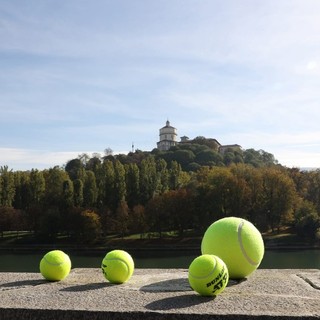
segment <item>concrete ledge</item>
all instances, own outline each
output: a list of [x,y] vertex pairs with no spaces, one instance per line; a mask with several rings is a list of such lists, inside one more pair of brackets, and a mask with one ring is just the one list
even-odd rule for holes
[[227,320],[236,319],[320,319],[320,270],[300,270],[296,269],[276,270],[258,270],[246,279],[240,282],[230,281],[225,291],[215,298],[201,297],[190,289],[187,278],[187,270],[175,269],[137,269],[129,282],[121,285],[113,285],[107,282],[99,269],[73,269],[68,278],[60,282],[47,282],[38,273],[0,273],[0,319],[42,319],[46,320],[93,319],[133,320],[138,319],[150,320],[167,319],[207,319],[214,320],[223,319]]

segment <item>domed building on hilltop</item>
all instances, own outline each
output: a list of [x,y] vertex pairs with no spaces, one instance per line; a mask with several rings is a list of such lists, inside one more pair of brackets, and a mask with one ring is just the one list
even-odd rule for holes
[[170,149],[171,147],[176,145],[177,143],[177,129],[171,126],[169,120],[166,121],[166,126],[162,127],[159,131],[159,137],[160,139],[158,143],[157,141],[157,148],[161,151],[166,151]]
[[167,120],[166,125],[159,130],[159,142],[157,142],[157,148],[161,151],[165,151],[169,150],[173,146],[175,146],[180,143],[199,143],[199,139],[203,139],[206,140],[206,145],[210,144],[210,147],[215,150],[222,154],[223,154],[229,150],[237,150],[241,149],[241,146],[237,144],[225,145],[221,145],[216,139],[200,137],[191,140],[186,136],[182,136],[180,142],[177,141],[177,130],[175,127],[171,126],[169,120]]

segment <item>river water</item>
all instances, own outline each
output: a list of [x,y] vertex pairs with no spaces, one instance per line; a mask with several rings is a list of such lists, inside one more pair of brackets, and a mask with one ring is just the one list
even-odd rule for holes
[[[320,269],[320,250],[277,250],[275,251],[267,250],[259,268],[268,269]],[[153,251],[144,251],[146,250],[132,251],[128,250],[134,260],[136,268],[188,268],[193,259],[201,253],[194,251],[161,250]],[[10,253],[0,253],[0,272],[39,272],[39,263],[44,253],[42,254],[18,253],[14,254]],[[100,268],[101,262],[105,253],[96,253],[89,255],[80,254],[75,252],[67,252],[71,259],[73,268]]]

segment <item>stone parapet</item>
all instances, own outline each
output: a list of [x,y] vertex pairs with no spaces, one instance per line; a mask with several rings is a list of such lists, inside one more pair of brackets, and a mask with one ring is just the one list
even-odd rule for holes
[[47,282],[39,273],[0,273],[0,319],[61,320],[78,319],[95,320],[93,319],[133,320],[137,319],[152,320],[208,319],[213,320],[224,319],[228,320],[235,319],[320,319],[320,270],[308,269],[304,270],[298,269],[259,269],[243,281],[230,281],[224,292],[215,298],[201,297],[189,288],[187,270],[177,269],[136,269],[131,279],[126,284],[116,285],[108,283],[104,278],[100,269],[72,269],[70,274],[65,280],[58,282]]

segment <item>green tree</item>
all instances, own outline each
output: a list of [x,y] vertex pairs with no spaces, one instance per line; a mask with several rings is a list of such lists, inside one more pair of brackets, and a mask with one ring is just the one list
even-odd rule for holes
[[126,197],[129,208],[133,208],[135,206],[139,204],[140,195],[139,192],[140,188],[139,179],[139,170],[138,165],[134,163],[131,163],[125,166],[126,178]]
[[115,172],[114,179],[114,187],[113,191],[114,199],[114,207],[112,208],[117,208],[122,201],[125,201],[126,197],[126,174],[124,166],[120,161],[116,160],[114,163],[114,174]]
[[65,169],[69,176],[72,181],[77,179],[81,179],[83,182],[85,178],[85,167],[83,162],[78,158],[77,159],[73,159],[67,162]]
[[92,171],[88,170],[86,172],[85,179],[83,187],[83,197],[84,205],[86,208],[90,208],[95,207],[98,195],[98,191],[96,183],[96,179],[94,174]]
[[112,207],[113,209],[114,199],[114,192],[115,174],[115,170],[113,165],[113,161],[107,160],[103,162],[102,167],[102,176],[103,182],[101,185],[101,197],[103,200],[103,205],[111,209]]
[[73,181],[73,185],[74,205],[77,207],[81,207],[83,204],[84,197],[83,196],[83,183],[81,179],[76,179]]
[[169,189],[171,190],[175,190],[179,188],[180,186],[180,175],[182,171],[180,164],[176,161],[172,161],[170,164],[169,171]]
[[29,183],[29,174],[26,172],[21,171],[17,171],[13,173],[14,177],[15,193],[13,205],[13,207],[17,209],[21,209],[25,210],[28,206],[30,202],[30,192]]
[[72,181],[68,177],[63,183],[63,206],[67,208],[70,207],[72,207],[74,204],[74,186]]
[[143,159],[141,163],[140,174],[140,188],[141,204],[146,204],[149,199],[153,198],[156,194],[158,189],[158,185],[159,183],[158,178],[155,158],[153,156],[149,156],[148,158]]
[[1,205],[10,207],[13,205],[15,193],[15,188],[14,175],[12,171],[8,169],[8,166],[2,166],[0,167],[0,171],[1,181],[0,179],[1,184],[0,188],[1,194],[0,198],[1,200]]
[[45,184],[45,180],[44,176],[42,172],[35,169],[32,169],[30,173],[29,191],[30,193],[30,203],[38,205],[42,203],[45,196],[45,192],[46,188]]
[[221,164],[223,160],[223,157],[217,152],[211,149],[207,149],[202,151],[201,151],[196,155],[195,162],[203,166],[217,165]]
[[68,178],[68,174],[62,169],[57,166],[53,168],[52,168],[47,171],[45,171],[45,187],[46,185],[45,194],[45,199],[46,207],[55,206],[60,207],[60,206],[64,201],[64,182],[69,179]]
[[166,161],[163,159],[158,159],[156,162],[156,169],[158,177],[157,180],[159,181],[158,186],[158,193],[162,194],[163,193],[169,190],[169,172],[168,170]]

